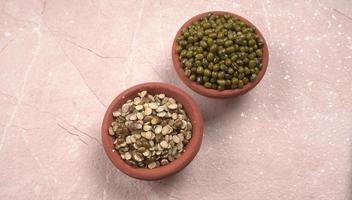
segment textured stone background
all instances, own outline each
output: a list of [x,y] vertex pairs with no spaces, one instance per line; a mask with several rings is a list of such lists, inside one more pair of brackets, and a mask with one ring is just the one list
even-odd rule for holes
[[[352,2],[348,0],[307,1],[299,0],[291,2],[278,0],[254,1],[212,1],[208,0],[192,1],[160,1],[146,0],[142,1],[84,0],[0,0],[0,199],[148,199],[152,200],[165,199],[296,200],[352,200],[352,75]],[[143,182],[128,177],[115,169],[105,155],[101,146],[100,127],[105,108],[117,94],[126,88],[147,81],[161,81],[174,84],[187,91],[199,104],[205,117],[205,130],[204,141],[198,156],[185,170],[173,177],[158,182]],[[270,62],[266,76],[254,90],[242,97],[223,101],[207,99],[196,94],[184,86],[176,76],[172,66],[170,51],[173,38],[178,28],[193,15],[209,10],[222,10],[231,11],[246,17],[260,28],[267,40],[270,52]]]

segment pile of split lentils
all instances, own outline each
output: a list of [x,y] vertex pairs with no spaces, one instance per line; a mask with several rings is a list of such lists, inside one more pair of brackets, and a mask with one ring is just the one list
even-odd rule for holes
[[192,125],[189,118],[182,105],[175,101],[176,100],[163,94],[152,95],[143,90],[133,99],[129,100],[113,113],[114,120],[109,128],[109,133],[114,139],[114,151],[118,152],[123,160],[133,167],[153,169],[162,165],[166,165],[176,159],[185,151],[185,147],[192,137]]

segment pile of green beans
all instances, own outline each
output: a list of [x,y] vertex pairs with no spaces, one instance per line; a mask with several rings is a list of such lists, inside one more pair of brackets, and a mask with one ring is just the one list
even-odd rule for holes
[[262,65],[263,51],[262,53],[263,41],[255,32],[255,28],[248,25],[241,20],[227,14],[223,15],[217,15],[210,12],[207,16],[195,21],[189,26],[183,29],[180,36],[177,39],[177,46],[176,51],[182,64],[185,74],[191,81],[195,81],[207,88],[220,90],[242,88],[250,82],[255,81]]

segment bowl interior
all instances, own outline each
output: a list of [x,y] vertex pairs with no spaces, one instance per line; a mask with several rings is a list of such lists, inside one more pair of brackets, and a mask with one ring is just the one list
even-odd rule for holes
[[[183,169],[194,157],[198,151],[202,140],[203,126],[202,117],[198,108],[194,101],[186,93],[172,85],[161,83],[147,83],[132,87],[123,92],[117,97],[113,101],[107,110],[104,119],[102,127],[102,136],[104,148],[108,156],[115,166],[128,175],[137,178],[147,180],[155,180],[169,176]],[[189,142],[185,147],[185,152],[181,154],[181,156],[167,165],[152,169],[136,168],[129,165],[122,160],[118,152],[112,152],[114,139],[108,133],[108,128],[113,120],[112,113],[123,105],[128,99],[132,99],[137,96],[139,91],[140,92],[144,90],[153,95],[163,93],[167,96],[174,98],[177,102],[182,104],[193,126],[192,131],[192,137]]]
[[[264,38],[262,34],[256,26],[255,26],[249,21],[241,16],[232,13],[221,11],[211,11],[213,12],[208,12],[200,14],[195,16],[189,20],[184,24],[182,26],[177,33],[174,40],[172,48],[172,56],[174,67],[178,75],[183,82],[189,87],[196,92],[202,95],[213,98],[226,98],[233,97],[244,94],[256,86],[260,82],[264,75],[266,71],[268,63],[269,57],[268,47]],[[207,16],[209,13],[213,13],[217,15],[221,15],[228,14],[237,18],[243,21],[250,26],[256,28],[256,34],[262,39],[264,44],[262,49],[263,53],[262,67],[258,74],[257,73],[257,78],[254,82],[250,82],[241,89],[229,89],[220,91],[213,89],[208,89],[201,85],[188,79],[185,74],[181,63],[176,52],[177,43],[177,39],[181,34],[182,30],[192,24],[192,22],[198,20],[203,17]]]

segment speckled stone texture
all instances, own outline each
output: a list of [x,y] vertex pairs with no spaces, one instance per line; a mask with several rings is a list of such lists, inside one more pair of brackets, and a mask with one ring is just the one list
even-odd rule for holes
[[[0,200],[17,199],[127,199],[171,200],[186,199],[276,200],[352,200],[352,194],[352,40],[352,2],[348,0],[307,1],[299,0],[291,2],[278,0],[255,1],[212,1],[208,0],[192,1],[168,1],[56,0],[1,0],[0,5]],[[118,93],[128,87],[147,81],[162,81],[177,85],[195,98],[202,110],[205,120],[205,134],[201,150],[193,162],[182,172],[170,178],[154,182],[146,182],[133,179],[116,170],[106,156],[101,145],[100,128],[106,107]],[[172,40],[178,28],[189,18],[201,12],[210,10],[222,10],[234,12],[247,18],[260,28],[269,44],[270,60],[267,73],[261,83],[249,93],[239,98],[227,100],[212,100],[198,95],[183,85],[177,77],[172,66],[171,55]]]

